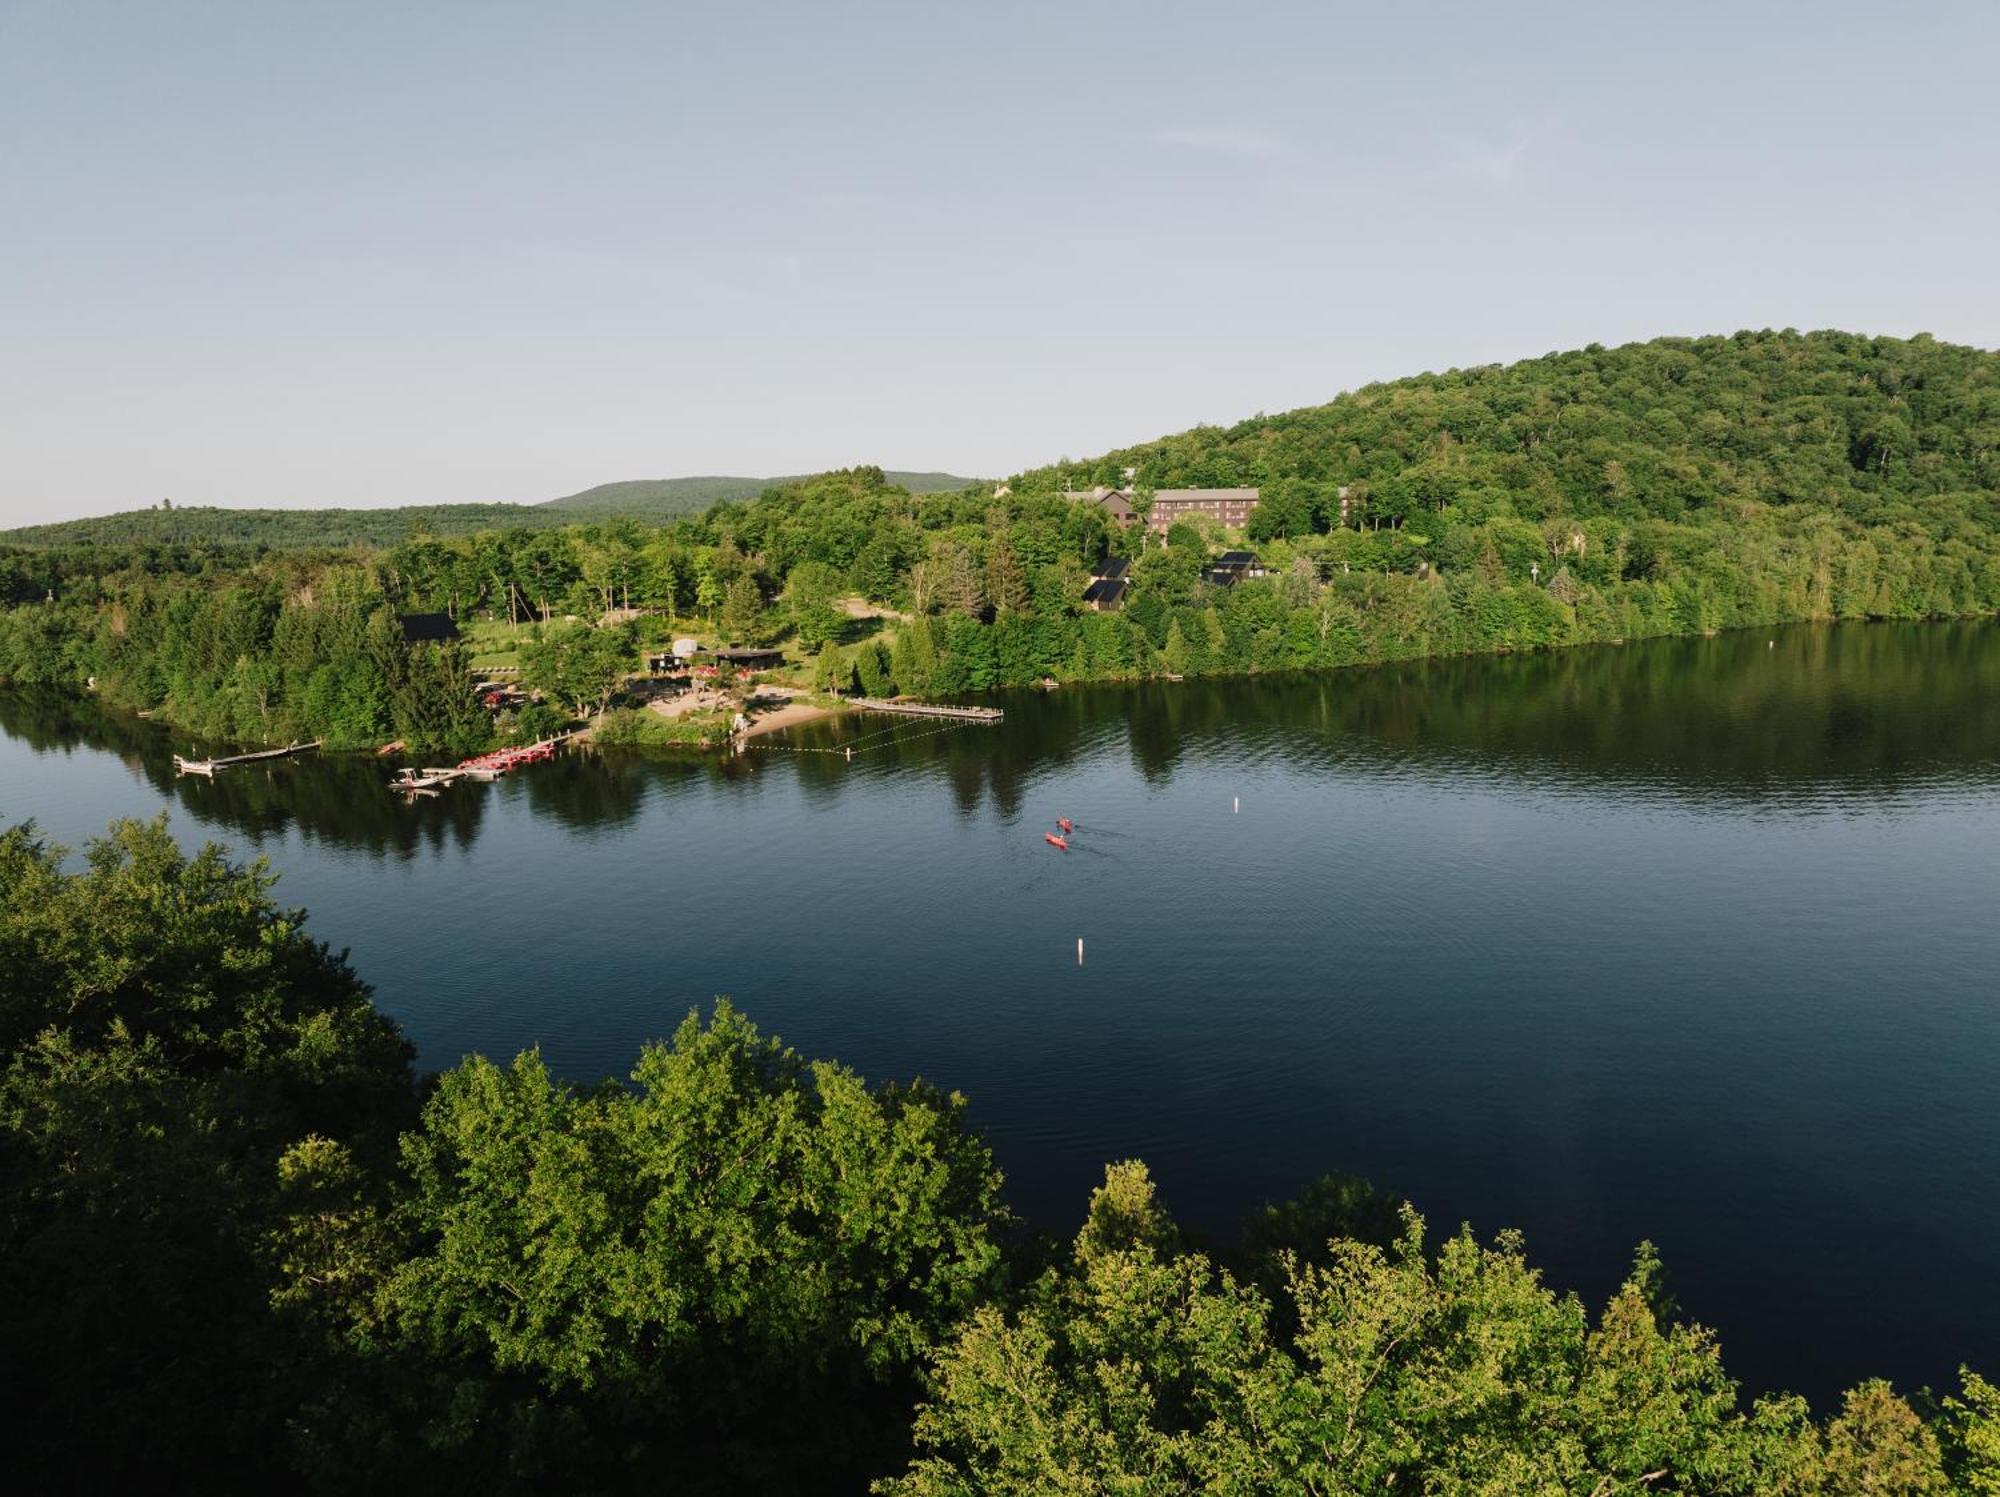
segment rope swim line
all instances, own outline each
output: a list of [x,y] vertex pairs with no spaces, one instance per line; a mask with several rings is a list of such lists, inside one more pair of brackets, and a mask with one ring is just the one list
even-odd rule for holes
[[863,736],[849,744],[833,747],[800,746],[753,742],[745,745],[769,751],[802,754],[828,754],[844,758],[910,743],[942,733],[960,730],[970,724],[959,722],[952,722],[939,727],[910,734],[862,747],[868,739],[899,731],[900,725]]

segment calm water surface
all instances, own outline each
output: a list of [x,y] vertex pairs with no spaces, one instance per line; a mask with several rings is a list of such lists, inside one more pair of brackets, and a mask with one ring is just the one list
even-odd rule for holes
[[[1942,1384],[1963,1359],[2000,1373],[2000,955],[1993,854],[2000,831],[2000,626],[1876,626],[1807,629],[1298,678],[1093,689],[1014,697],[997,729],[861,718],[800,731],[735,763],[584,755],[410,808],[384,790],[378,764],[339,759],[176,782],[165,731],[78,705],[0,696],[0,810],[74,846],[114,816],[172,810],[178,834],[268,856],[322,937],[345,946],[432,1066],[534,1046],[579,1079],[627,1070],[640,1044],[722,992],[806,1054],[836,1056],[876,1079],[919,1074],[968,1093],[1027,1214],[1066,1233],[1106,1159],[1145,1157],[1181,1218],[1216,1231],[1325,1170],[1354,1170],[1413,1198],[1438,1228],[1519,1226],[1552,1281],[1600,1300],[1644,1236],[1659,1242],[1688,1312],[1717,1327],[1738,1375],[1823,1397],[1866,1374]],[[1080,824],[1068,856],[1041,840],[1059,814]]]

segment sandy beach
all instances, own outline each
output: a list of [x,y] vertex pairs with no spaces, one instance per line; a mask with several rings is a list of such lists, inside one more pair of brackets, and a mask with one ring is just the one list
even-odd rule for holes
[[753,738],[819,719],[840,715],[848,709],[817,706],[801,702],[793,702],[773,711],[760,714],[742,734],[743,738]]

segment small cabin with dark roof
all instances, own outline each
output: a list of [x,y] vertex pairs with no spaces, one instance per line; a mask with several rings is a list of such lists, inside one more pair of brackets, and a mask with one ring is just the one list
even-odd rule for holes
[[1118,607],[1130,589],[1129,570],[1131,561],[1123,557],[1107,557],[1095,569],[1092,582],[1083,595],[1082,601],[1086,607],[1098,612],[1113,611]]
[[1231,550],[1214,559],[1204,573],[1204,580],[1218,586],[1228,586],[1246,578],[1258,578],[1269,574],[1255,553],[1242,550]]
[[746,647],[718,648],[708,653],[716,664],[742,671],[754,671],[775,668],[783,663],[783,655],[781,650],[770,648]]
[[461,637],[457,625],[447,612],[405,614],[396,616],[406,643],[434,642],[439,643],[457,640]]
[[1082,600],[1086,607],[1099,612],[1114,611],[1120,606],[1131,585],[1121,577],[1095,579],[1084,594]]

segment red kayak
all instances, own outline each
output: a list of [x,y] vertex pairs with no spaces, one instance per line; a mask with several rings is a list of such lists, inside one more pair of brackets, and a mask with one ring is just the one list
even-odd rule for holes
[[1052,833],[1046,833],[1045,841],[1056,848],[1067,851],[1068,845],[1065,839]]
[[1073,832],[1074,828],[1073,824],[1069,818],[1057,818],[1057,825],[1062,833],[1067,835]]

